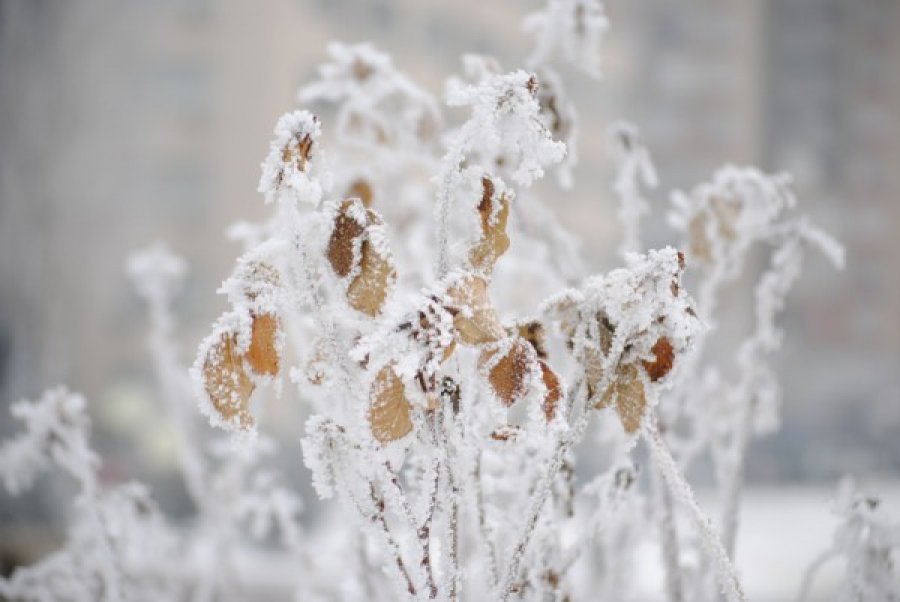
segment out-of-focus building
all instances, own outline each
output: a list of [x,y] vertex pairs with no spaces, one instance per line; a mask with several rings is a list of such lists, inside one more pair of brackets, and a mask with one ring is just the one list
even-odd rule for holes
[[[520,29],[521,16],[543,3],[485,2],[424,3],[413,0],[274,0],[265,4],[235,1],[179,0],[148,2],[10,0],[0,4],[0,394],[4,401],[37,394],[46,383],[65,382],[96,400],[117,403],[137,384],[152,387],[143,346],[145,316],[124,275],[122,264],[128,251],[163,238],[194,267],[179,306],[185,361],[224,303],[213,293],[239,251],[223,234],[235,219],[260,220],[266,213],[255,184],[276,116],[295,106],[296,87],[313,76],[328,40],[370,41],[392,54],[399,65],[436,94],[464,51],[492,53],[511,69],[528,53],[531,41]],[[553,208],[586,242],[586,250],[601,271],[616,264],[610,252],[618,244],[603,135],[610,120],[623,117],[639,125],[663,180],[646,233],[651,244],[674,242],[664,220],[668,189],[691,187],[725,161],[793,171],[802,207],[848,245],[848,269],[839,275],[813,256],[785,315],[789,344],[782,356],[786,402],[785,431],[757,449],[753,475],[771,477],[832,476],[839,471],[897,470],[900,446],[887,436],[900,425],[900,236],[900,40],[900,4],[887,0],[759,0],[662,3],[649,0],[610,0],[605,4],[613,25],[604,48],[605,77],[600,83],[574,74],[567,80],[583,119],[579,196],[563,197]],[[750,291],[746,286],[733,293],[732,307],[746,310]]]

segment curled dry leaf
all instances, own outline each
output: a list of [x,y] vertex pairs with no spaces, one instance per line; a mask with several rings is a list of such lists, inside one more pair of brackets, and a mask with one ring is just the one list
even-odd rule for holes
[[242,428],[250,428],[253,424],[253,418],[249,410],[249,400],[254,388],[254,384],[244,369],[243,358],[238,349],[235,334],[226,331],[215,344],[210,347],[203,364],[203,378],[205,390],[214,408],[226,422],[233,422],[236,418]]
[[398,440],[411,432],[413,427],[410,415],[410,404],[405,395],[403,383],[390,364],[379,371],[372,385],[370,393],[370,406],[368,416],[372,433],[375,439],[381,443],[387,443]]
[[544,384],[547,391],[542,404],[542,408],[547,422],[552,421],[555,416],[561,397],[561,388],[559,378],[544,360],[539,360],[539,364],[541,369],[541,376]]
[[655,358],[653,362],[643,361],[642,364],[651,381],[655,382],[664,377],[671,371],[674,359],[674,350],[670,340],[664,336],[658,339],[651,350]]
[[617,369],[615,380],[607,389],[599,402],[594,407],[598,409],[602,409],[608,406],[611,402],[615,401],[617,413],[626,432],[633,433],[639,428],[646,406],[646,400],[644,388],[638,369],[635,364],[624,364]]
[[494,183],[485,176],[482,180],[483,192],[482,197],[477,208],[481,219],[482,238],[470,249],[469,259],[472,266],[475,270],[487,273],[491,272],[496,261],[509,247],[510,241],[506,231],[509,214],[509,201],[504,193],[496,194]]
[[528,391],[529,378],[534,360],[529,344],[521,339],[515,339],[501,358],[495,359],[496,354],[500,352],[496,349],[484,349],[479,360],[479,366],[489,366],[488,379],[493,391],[504,405],[510,406],[523,397]]
[[260,376],[275,376],[279,370],[280,359],[277,344],[277,335],[279,328],[279,322],[276,316],[270,313],[253,316],[250,345],[245,357],[253,373]]
[[518,335],[527,341],[534,349],[539,359],[546,359],[548,355],[546,348],[546,336],[544,327],[542,323],[536,320],[532,320],[524,323],[518,324],[517,329]]
[[382,220],[373,210],[367,209],[359,199],[354,198],[343,201],[336,216],[326,252],[326,256],[336,275],[342,278],[353,276],[347,288],[347,301],[355,309],[372,317],[380,313],[390,287],[396,278],[396,273],[390,256],[376,247],[371,240],[372,229],[382,227]]
[[448,296],[456,311],[454,319],[454,324],[462,343],[470,345],[477,345],[495,342],[504,337],[505,333],[496,311],[492,304],[487,291],[487,283],[485,279],[478,276],[469,275],[453,284],[448,290]]

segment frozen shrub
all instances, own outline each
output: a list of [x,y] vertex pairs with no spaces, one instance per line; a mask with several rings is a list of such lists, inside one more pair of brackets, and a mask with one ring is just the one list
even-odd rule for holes
[[[606,274],[589,274],[575,244],[530,186],[552,168],[562,189],[573,185],[578,118],[557,71],[559,59],[599,76],[598,44],[609,23],[595,0],[554,0],[525,22],[538,41],[525,70],[506,71],[491,57],[466,55],[461,76],[448,78],[445,102],[467,112],[462,123],[447,123],[436,100],[399,71],[388,56],[367,45],[331,45],[317,80],[298,93],[303,107],[278,119],[258,187],[273,214],[265,224],[237,224],[230,232],[245,248],[220,290],[229,305],[200,344],[188,378],[172,340],[177,330],[169,307],[186,270],[183,262],[159,245],[131,258],[128,269],[151,317],[150,351],[161,385],[162,406],[176,433],[182,474],[197,514],[177,530],[160,514],[142,486],[100,484],[83,399],[59,388],[13,409],[25,432],[0,446],[0,475],[7,490],[17,494],[55,463],[80,484],[70,536],[62,550],[0,582],[0,595],[22,600],[258,600],[627,600],[634,597],[635,547],[653,540],[663,553],[668,600],[744,600],[740,578],[733,564],[746,452],[752,434],[778,427],[779,392],[772,357],[783,338],[777,320],[809,246],[841,265],[841,246],[796,212],[788,177],[726,165],[708,182],[672,197],[673,248],[643,249],[639,221],[652,210],[644,194],[660,182],[634,125],[619,122],[608,130],[623,237],[619,250],[625,265]],[[893,593],[897,529],[867,500],[849,492],[841,497],[842,524],[834,552],[848,556],[847,599],[877,599]],[[269,389],[281,403],[300,401],[309,417],[296,431],[315,491],[322,500],[318,529],[306,530],[298,518],[305,505],[269,461],[280,451],[268,436],[259,393]],[[769,263],[755,289],[755,328],[734,352],[732,372],[702,353],[716,331],[717,295],[742,271],[751,248],[767,253]],[[701,456],[712,458],[723,510],[716,522],[699,506],[684,472]],[[332,107],[334,123],[322,122],[312,111]],[[224,439],[213,438],[198,420],[203,415]],[[514,296],[526,313],[511,312],[508,302]]]

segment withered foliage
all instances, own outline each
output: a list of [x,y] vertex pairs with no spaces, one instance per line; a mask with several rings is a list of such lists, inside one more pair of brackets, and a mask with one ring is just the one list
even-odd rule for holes
[[352,198],[343,201],[336,214],[326,252],[327,258],[336,275],[342,278],[350,278],[346,291],[347,301],[351,307],[369,316],[375,316],[380,313],[391,287],[396,279],[396,274],[390,254],[376,244],[373,237],[383,234],[374,230],[383,228],[382,219],[375,211],[366,207],[360,199]]
[[280,361],[277,345],[277,335],[279,328],[278,318],[273,313],[266,313],[252,317],[251,340],[246,356],[247,362],[255,374],[262,376],[274,376],[278,373]]
[[203,364],[203,378],[206,392],[214,408],[227,423],[237,419],[242,428],[250,428],[254,422],[249,409],[249,399],[255,387],[244,366],[244,356],[239,353],[235,334],[226,331],[209,350]]
[[488,373],[488,379],[493,391],[501,402],[507,406],[511,406],[528,392],[529,381],[534,360],[533,351],[526,341],[516,338],[505,353],[498,359],[494,357],[501,352],[496,349],[488,348],[483,350],[478,362],[482,366],[490,366]]
[[485,176],[482,180],[483,193],[477,208],[481,222],[482,238],[470,249],[469,260],[473,268],[477,271],[487,273],[491,272],[498,258],[509,248],[510,240],[506,232],[509,213],[509,201],[505,193],[497,193],[493,181]]
[[644,386],[636,365],[629,363],[620,366],[617,370],[613,382],[606,390],[599,402],[594,406],[598,409],[602,409],[614,402],[616,411],[622,423],[624,430],[628,433],[634,433],[640,426],[646,406],[646,400]]
[[369,421],[374,438],[381,443],[389,443],[402,438],[412,431],[413,426],[410,414],[410,404],[405,395],[403,383],[394,370],[393,366],[389,365],[382,368],[378,373],[372,385],[370,395]]
[[651,381],[655,382],[666,376],[671,370],[673,366],[674,356],[674,349],[668,337],[663,336],[658,339],[651,350],[655,358],[653,362],[643,361],[642,364]]

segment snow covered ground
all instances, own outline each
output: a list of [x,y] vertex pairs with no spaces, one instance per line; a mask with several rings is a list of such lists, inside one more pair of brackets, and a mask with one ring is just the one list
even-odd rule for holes
[[[811,486],[750,488],[746,491],[742,508],[741,525],[738,537],[737,564],[744,583],[748,600],[755,602],[783,602],[796,600],[806,570],[813,560],[830,546],[837,521],[830,508],[837,488],[824,485]],[[647,571],[640,583],[639,601],[661,600],[663,571],[656,545],[648,542],[639,551],[638,566]],[[832,601],[844,569],[842,560],[834,559],[825,564],[816,575],[809,602]],[[900,516],[900,481],[865,483],[861,489],[881,499],[892,516]],[[716,517],[716,501],[699,491],[701,506]]]

